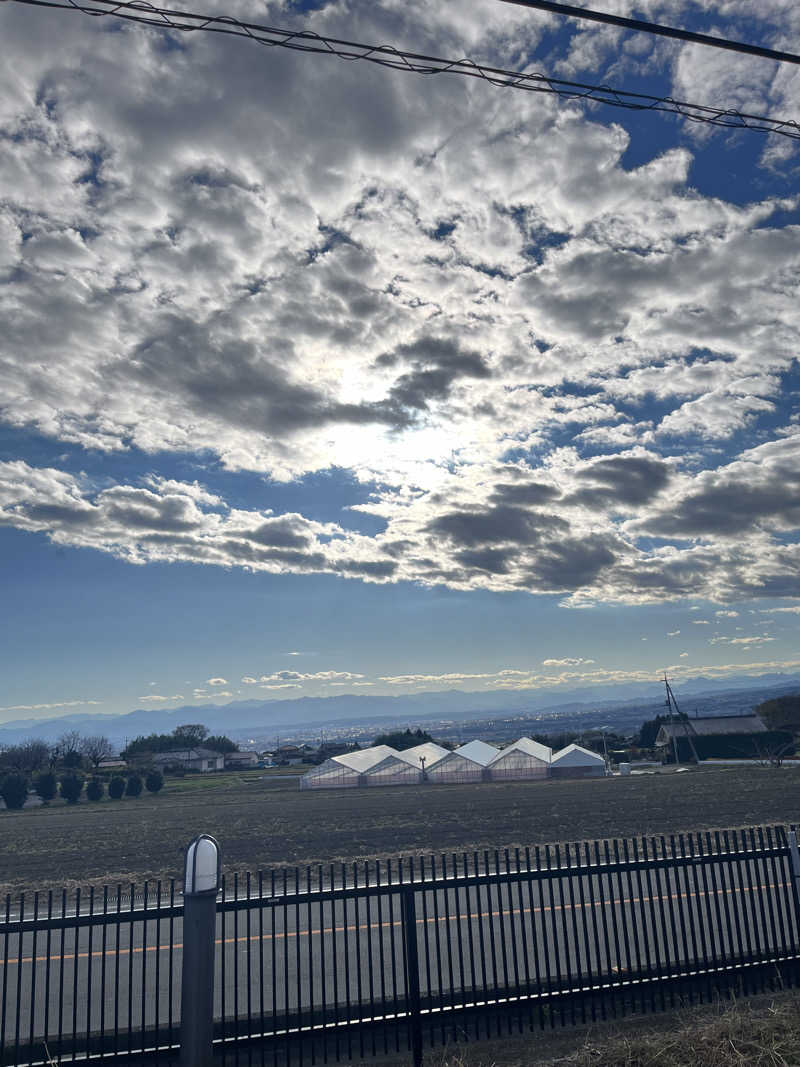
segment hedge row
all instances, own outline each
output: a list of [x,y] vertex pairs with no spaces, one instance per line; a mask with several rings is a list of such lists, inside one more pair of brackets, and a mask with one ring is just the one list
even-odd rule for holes
[[[33,780],[33,789],[46,805],[59,794],[69,804],[76,804],[85,790],[87,799],[93,802],[101,800],[107,789],[102,778],[95,776],[86,781],[82,775],[70,771],[59,779],[51,772],[42,772]],[[120,799],[125,795],[138,798],[144,787],[153,794],[160,791],[165,781],[160,771],[152,770],[145,775],[144,782],[139,774],[134,773],[125,778],[118,775],[112,777],[108,784],[108,796],[112,799]],[[28,779],[21,773],[13,772],[0,779],[0,794],[8,809],[19,809],[23,807],[29,791]]]

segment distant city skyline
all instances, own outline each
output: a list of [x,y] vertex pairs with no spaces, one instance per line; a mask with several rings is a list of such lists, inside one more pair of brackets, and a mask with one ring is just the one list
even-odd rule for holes
[[[796,188],[798,142],[508,90],[457,77],[426,78],[199,34],[186,35],[4,3],[0,28],[11,61],[0,77],[0,452],[0,723],[77,712],[115,713],[240,699],[539,687],[782,671],[800,669],[800,298],[800,202]],[[793,116],[800,105],[800,79],[778,64],[481,0],[456,14],[418,1],[313,5],[280,0],[268,7],[272,23],[626,88],[762,114]],[[652,0],[647,17],[777,47],[800,36],[800,8],[786,0],[764,7]],[[241,0],[238,16],[264,17],[264,6]]]

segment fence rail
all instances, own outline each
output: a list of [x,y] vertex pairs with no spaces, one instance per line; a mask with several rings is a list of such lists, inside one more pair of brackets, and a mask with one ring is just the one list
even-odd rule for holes
[[[795,983],[800,972],[800,857],[784,827],[759,828],[499,850],[265,871],[225,879],[215,907],[214,1046],[222,1060],[285,1064],[347,1059],[407,1049],[418,1063],[424,1046],[533,1027],[553,1027],[640,1011],[657,1011],[736,988],[748,992]],[[56,1062],[174,1061],[178,1051],[184,901],[175,882],[7,897],[0,919],[0,1064],[21,1067],[46,1062],[45,1047]]]

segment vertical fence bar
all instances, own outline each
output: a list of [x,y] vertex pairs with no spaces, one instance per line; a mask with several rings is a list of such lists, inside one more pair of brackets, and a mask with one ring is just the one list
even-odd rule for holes
[[[670,973],[670,945],[662,889],[662,867],[654,866],[652,870],[658,896],[659,934],[661,941],[661,947],[660,963],[662,975]],[[658,850],[655,837],[651,837],[650,843],[652,864],[656,864],[658,857]],[[674,983],[668,982],[668,991],[670,999],[670,1004],[673,1008],[675,1001],[674,994]],[[662,991],[662,1008],[666,1007],[664,994]],[[646,855],[646,844],[643,838],[643,843]],[[650,876],[648,872],[648,882],[650,885]]]
[[80,924],[81,890],[79,886],[75,892],[75,917],[73,952],[73,995],[72,1018],[72,1063],[77,1059],[77,1027],[78,993],[79,948]]
[[758,908],[761,924],[760,928],[762,934],[759,947],[762,954],[766,955],[769,951],[769,936],[768,923],[764,897],[769,893],[769,886],[764,884],[765,880],[763,858],[759,857],[755,837],[755,830],[751,826],[746,833],[749,837],[749,846],[753,855],[752,866],[754,877],[753,892],[757,895]]
[[[641,892],[637,900],[631,863],[631,858],[627,840],[623,840],[622,845],[624,862],[626,866],[625,874],[627,885],[627,904],[630,911],[630,922],[625,922],[626,928],[629,924],[632,930],[636,970],[636,974],[641,974],[643,969],[640,939],[640,925],[636,912],[636,904],[641,902]],[[645,1012],[646,985],[640,984],[639,989],[641,1010]],[[641,929],[642,938],[645,934],[645,930]],[[615,849],[617,844],[615,839]]]
[[[265,1045],[264,1036],[266,1032],[265,999],[265,986],[266,982],[265,969],[265,948],[264,914],[266,909],[264,901],[264,885],[263,870],[258,870],[258,890],[259,964],[259,1028],[262,1034],[262,1039],[259,1046],[260,1059],[261,1067],[265,1066]],[[275,1021],[273,1016],[271,1023],[271,1036],[273,1047],[275,1043]],[[274,987],[274,974],[270,974],[270,985]]]
[[[366,917],[368,944],[370,1001],[370,1014],[373,1019],[376,1015],[376,1003],[375,999],[377,983],[375,973],[375,951],[377,947],[379,953],[382,940],[382,929],[379,919],[377,925],[378,931],[378,947],[373,943],[373,926],[377,924],[373,922],[373,898],[375,912],[379,910],[380,892],[379,889],[374,896],[370,893],[366,898]],[[376,861],[375,878],[371,883],[369,861],[366,861],[366,886],[378,885],[378,875],[379,865]],[[371,1030],[371,1048],[373,1056],[377,1055],[377,1026],[373,1023]],[[384,1022],[384,1035],[385,1033],[385,1020]]]
[[[99,1023],[101,1048],[105,1051],[105,1029],[106,1017],[105,1008],[106,996],[107,946],[108,916],[108,885],[103,885],[103,893],[102,908],[103,920],[101,938],[100,995],[100,1019]],[[45,1021],[44,1031],[47,1035],[47,1025]],[[48,946],[48,957],[49,955],[49,944]]]
[[725,950],[724,930],[722,915],[720,892],[717,881],[717,864],[713,854],[710,832],[703,834],[698,833],[698,839],[701,843],[701,847],[707,860],[707,872],[714,904],[713,911],[716,919],[715,928],[715,942],[712,949],[714,960],[722,962],[726,959]]
[[422,1067],[422,1033],[420,1003],[419,968],[417,941],[417,927],[414,886],[410,885],[402,890],[403,926],[406,962],[406,992],[414,1067]]
[[[508,991],[509,985],[508,959],[506,927],[504,915],[503,892],[503,882],[498,876],[495,881],[497,896],[498,927],[501,950],[501,958],[503,969],[503,976],[504,988]],[[495,849],[494,856],[495,873],[499,873],[500,864],[499,851]]]
[[144,1037],[146,1030],[147,981],[147,916],[149,883],[146,879],[143,884],[143,904],[144,918],[142,924],[141,969],[141,1025],[142,1047],[144,1047]]
[[[791,856],[787,851],[787,856],[789,867],[788,882],[785,882],[783,856],[778,859],[773,854],[770,861],[770,867],[775,893],[775,904],[780,940],[778,944],[782,950],[788,949],[792,943],[792,923],[791,919],[792,911],[791,904],[793,900],[792,884],[794,880],[792,875]],[[767,827],[767,841],[770,849],[775,848],[777,843],[773,836],[773,828]],[[784,909],[781,902],[785,900],[786,906],[786,925],[784,925]],[[789,892],[780,893],[781,888]]]
[[[355,954],[356,976],[356,990],[358,1001],[358,1017],[360,1023],[363,1018],[363,968],[361,944],[360,900],[358,894],[353,895],[355,930]],[[360,1057],[364,1059],[364,1030],[363,1025],[359,1025],[358,1029]],[[358,888],[358,865],[353,863],[353,888]]]
[[442,853],[441,862],[443,886],[445,933],[447,949],[447,956],[449,976],[449,998],[451,1006],[455,1007],[455,979],[453,961],[453,944],[454,940],[450,917],[450,895],[446,884],[447,874],[447,866],[446,855]]
[[[121,883],[117,883],[115,922],[115,955],[114,978],[114,988],[116,992],[114,998],[114,1051],[119,1053],[119,1015],[120,997],[119,993],[120,985],[120,949],[121,927],[121,903],[122,899],[121,888]],[[62,952],[62,972],[63,970],[63,950]],[[59,1022],[59,1035],[60,1033],[60,1020]],[[62,950],[63,948],[63,937],[62,939]]]
[[[299,898],[300,890],[299,880],[300,870],[296,865],[294,871],[294,888],[295,896],[294,919],[294,941],[295,949],[294,958],[296,974],[296,1012],[295,1021],[298,1032],[302,1025],[302,977],[301,972],[302,964],[300,924],[301,919]],[[298,1044],[299,1061],[302,1066],[303,1060],[303,1042],[299,1039]]]
[[[392,995],[394,1003],[397,1004],[398,998],[397,963],[396,936],[396,921],[395,917],[396,903],[396,895],[390,892],[388,897],[390,929],[390,945],[392,984]],[[387,885],[392,886],[392,867],[391,858],[387,862]],[[400,1034],[399,1027],[395,1026],[395,1051],[400,1052]]]
[[175,878],[170,879],[170,907],[169,930],[168,997],[168,1013],[169,1043],[173,1044],[174,1034],[173,1003],[173,983],[175,944],[174,931],[174,917],[173,912],[175,900]]
[[781,942],[778,936],[773,895],[774,877],[771,882],[771,865],[774,857],[766,858],[763,854],[767,849],[764,827],[758,826],[758,847],[762,854],[762,859],[761,865],[764,879],[767,902],[767,908],[769,916],[769,934],[771,950],[777,955],[780,950]]
[[[590,900],[594,921],[595,958],[597,978],[600,985],[604,971],[603,964],[603,951],[607,962],[606,970],[609,975],[611,971],[609,931],[602,882],[602,872],[596,869],[599,865],[599,847],[597,842],[594,843],[595,853],[595,863],[593,868],[589,842],[584,842],[585,863],[588,871],[588,880]],[[600,1001],[601,1015],[604,1021],[607,1017],[607,998],[600,992],[599,997]],[[594,884],[595,876],[597,885],[597,902],[595,901]],[[602,950],[601,948],[600,929],[602,925]],[[613,994],[610,1000],[613,1006]]]
[[[162,985],[161,980],[161,920],[162,898],[162,883],[159,878],[156,885],[156,909],[155,932],[155,988],[154,1021],[155,1045],[157,1050],[163,1044],[160,1032],[161,1016],[160,1006]],[[156,1063],[159,1059],[158,1051],[156,1051]]]
[[531,909],[529,923],[525,919],[525,912],[523,892],[523,881],[521,877],[521,861],[520,848],[515,848],[517,901],[519,912],[519,922],[521,935],[523,963],[525,974],[525,992],[530,993],[531,984],[530,965],[527,934],[533,922],[533,913]]
[[[565,844],[565,864],[567,871],[567,881],[569,889],[569,905],[572,921],[574,962],[575,962],[575,974],[574,989],[582,988],[583,962],[581,956],[580,936],[578,924],[578,918],[575,894],[575,885],[576,875],[573,871],[573,866],[569,844]],[[586,998],[581,994],[580,1000],[581,1022],[586,1023]],[[584,923],[586,918],[583,912],[580,917]],[[571,1003],[574,1003],[574,997],[571,997]]]
[[45,978],[43,1034],[46,1042],[49,1035],[51,974],[51,922],[53,915],[53,892],[51,888],[48,892],[47,905],[47,916],[48,924],[46,933],[45,954]]
[[21,892],[18,907],[20,928],[18,938],[17,965],[16,970],[17,974],[15,1004],[14,1047],[14,1062],[17,1063],[19,1059],[21,1008],[21,998],[22,962],[23,941],[22,924],[24,917],[25,894]]
[[[385,933],[383,903],[384,899],[384,893],[381,889],[382,884],[381,861],[376,859],[375,870],[375,883],[378,888],[376,905],[379,936],[378,946],[380,987],[383,1021],[383,1054],[388,1055],[389,1048],[388,1039],[388,1009],[386,989],[386,976],[387,972],[385,954]],[[391,911],[391,897],[387,897],[389,902]]]
[[[271,926],[271,966],[272,1008],[273,1046],[273,1066],[277,1065],[278,1059],[278,1042],[277,1038],[278,1020],[277,994],[278,984],[277,957],[277,919],[278,905],[272,902],[270,908]],[[270,883],[270,895],[274,900],[275,894],[275,871],[272,869]]]
[[[596,1020],[596,999],[591,991],[592,981],[592,963],[589,931],[590,923],[596,924],[593,892],[591,884],[591,870],[587,868],[585,872],[582,868],[580,843],[575,843],[576,866],[578,867],[578,889],[582,920],[586,970],[581,976],[581,985],[588,985],[592,1020]],[[588,880],[588,887],[591,893],[591,906],[587,911],[586,896],[586,891],[584,887],[584,879]],[[595,924],[594,932],[596,940],[597,933]]]
[[134,956],[134,920],[133,916],[135,905],[135,885],[130,883],[129,892],[129,907],[128,912],[129,916],[127,925],[128,933],[128,1005],[127,1016],[128,1038],[128,1053],[132,1053],[133,1045],[133,978]]
[[[32,937],[31,960],[31,980],[30,1003],[30,1014],[28,1044],[32,1051],[34,1035],[36,1011],[36,988],[37,964],[37,930],[34,928]],[[34,921],[38,920],[39,912],[39,893],[34,891],[34,896],[33,915]]]
[[8,977],[9,971],[8,964],[10,935],[9,931],[11,908],[11,895],[6,893],[5,904],[5,915],[4,919],[5,927],[3,935],[3,961],[2,984],[2,997],[0,1011],[0,1049],[6,1046],[6,1025],[8,990]]
[[722,901],[722,908],[725,918],[725,929],[727,947],[726,959],[730,960],[734,958],[736,952],[740,950],[740,944],[735,938],[733,924],[731,918],[730,884],[729,873],[726,868],[723,856],[723,845],[719,831],[714,832],[714,848],[719,869],[719,879]]
[[[345,977],[345,987],[347,1030],[347,1057],[352,1060],[352,1023],[351,1000],[349,944],[347,897],[342,897],[343,928]],[[342,889],[346,884],[345,864],[341,864],[341,877]]]
[[[464,1003],[466,999],[466,978],[464,954],[463,927],[463,922],[461,914],[461,902],[459,888],[456,883],[453,890],[454,899],[455,919],[457,931],[458,955],[459,960],[460,1004]],[[452,858],[453,879],[458,879],[458,864],[457,855],[454,851]],[[457,1030],[454,1025],[454,1040],[457,1040]],[[456,1003],[454,990],[454,1004]]]

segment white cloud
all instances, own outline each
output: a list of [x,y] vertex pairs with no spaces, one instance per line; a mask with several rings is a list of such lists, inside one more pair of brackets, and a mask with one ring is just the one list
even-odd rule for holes
[[585,664],[594,664],[596,660],[579,657],[575,658],[551,659],[542,660],[542,665],[546,667],[570,667],[579,666]]
[[[361,510],[385,520],[386,530],[369,537],[301,514],[246,510],[200,484],[151,475],[118,486],[19,461],[0,463],[0,522],[72,546],[106,552],[131,563],[184,562],[281,574],[325,573],[368,581],[562,595],[566,606],[704,597],[718,602],[799,595],[798,423],[772,430],[798,348],[800,247],[794,230],[775,221],[793,202],[765,196],[742,206],[695,190],[690,149],[669,146],[639,166],[626,163],[629,136],[611,115],[580,111],[538,94],[504,93],[462,81],[403,77],[360,64],[317,63],[220,37],[185,36],[180,53],[165,50],[160,32],[131,27],[110,34],[104,22],[2,4],[0,24],[14,66],[0,72],[0,184],[7,192],[0,215],[1,419],[16,428],[102,452],[183,453],[285,481],[334,466],[381,487]],[[769,106],[800,100],[795,75],[766,66],[708,55],[690,49],[640,51],[612,30],[569,26],[562,70],[616,63],[619,74],[670,69],[675,91]],[[399,3],[360,6],[359,34],[434,49],[525,65],[551,20],[487,1],[455,12],[419,1]],[[798,29],[793,4],[756,11],[736,0],[714,18],[751,16],[766,34]],[[348,5],[329,4],[304,14],[304,25],[346,36],[354,14]],[[744,449],[736,435],[756,429],[774,438]],[[317,673],[302,681],[354,680]],[[47,45],[58,25],[58,57]]]
[[710,644],[720,644],[748,646],[761,645],[775,641],[774,637],[767,635],[755,635],[753,636],[745,636],[732,638],[723,636],[718,636],[710,639]]
[[734,610],[717,610],[714,615],[718,618],[735,618],[739,617],[739,612]]
[[95,700],[69,700],[67,701],[62,701],[43,703],[24,704],[12,705],[0,707],[0,713],[26,711],[37,711],[88,706],[101,706],[104,702]]
[[138,698],[141,703],[162,703],[179,701],[184,699],[183,694],[176,694],[171,696],[167,696],[158,694],[149,694]]
[[676,630],[668,632],[667,631],[667,636],[670,637],[678,636],[681,632],[680,629],[676,629]]
[[228,684],[225,678],[218,677],[214,677],[207,680],[206,684],[214,686],[224,686]]
[[258,680],[262,683],[281,682],[296,682],[300,683],[313,682],[322,682],[349,681],[364,678],[363,674],[345,671],[336,671],[332,670],[308,673],[286,670],[274,672],[270,675],[264,675]]

